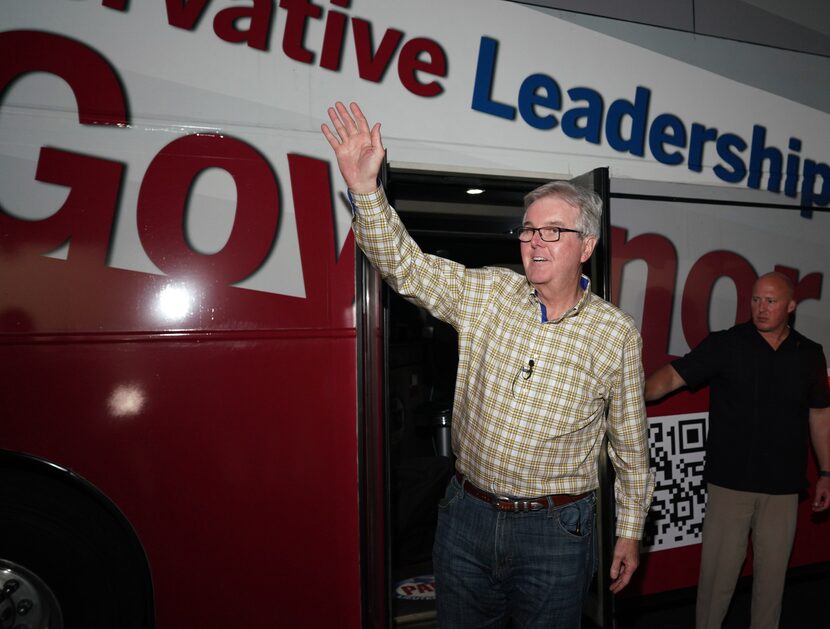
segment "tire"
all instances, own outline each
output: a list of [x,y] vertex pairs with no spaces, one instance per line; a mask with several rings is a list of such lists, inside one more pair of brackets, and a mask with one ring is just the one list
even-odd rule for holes
[[[54,594],[65,629],[153,629],[153,601],[148,566],[143,552],[131,528],[119,511],[97,491],[74,474],[29,457],[0,452],[0,562],[17,567],[22,575],[30,574],[41,580],[47,590]],[[54,621],[41,627],[25,624],[32,629],[61,629]],[[17,622],[24,625],[23,616]]]

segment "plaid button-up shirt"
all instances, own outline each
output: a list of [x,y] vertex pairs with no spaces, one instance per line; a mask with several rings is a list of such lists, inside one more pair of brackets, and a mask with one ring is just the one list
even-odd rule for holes
[[357,243],[394,291],[456,328],[459,338],[459,360],[452,418],[452,439],[457,469],[476,485],[501,496],[530,497],[561,493],[578,494],[598,487],[598,461],[603,437],[607,432],[609,454],[617,475],[615,491],[618,506],[617,536],[640,538],[652,495],[653,477],[649,470],[646,415],[643,394],[644,379],[641,358],[641,338],[630,316],[590,292],[587,278],[583,278],[584,293],[577,305],[556,320],[544,321],[542,305],[525,277],[508,269],[489,267],[472,270],[452,261],[423,253],[410,237],[380,188],[375,194],[351,194],[355,212],[353,227]]

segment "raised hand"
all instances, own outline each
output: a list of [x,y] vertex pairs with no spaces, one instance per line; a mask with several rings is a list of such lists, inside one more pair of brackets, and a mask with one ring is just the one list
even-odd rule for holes
[[349,189],[357,193],[368,193],[377,189],[377,178],[385,154],[380,133],[380,123],[376,123],[370,130],[368,123],[357,103],[350,103],[351,115],[342,102],[337,102],[334,107],[328,108],[328,114],[336,133],[332,132],[326,124],[321,125],[322,132],[334,150],[340,171]]

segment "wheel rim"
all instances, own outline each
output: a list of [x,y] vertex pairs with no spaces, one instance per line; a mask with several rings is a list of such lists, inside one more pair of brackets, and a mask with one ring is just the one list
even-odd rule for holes
[[63,624],[60,606],[54,594],[44,581],[35,573],[20,565],[0,558],[0,629],[63,629]]

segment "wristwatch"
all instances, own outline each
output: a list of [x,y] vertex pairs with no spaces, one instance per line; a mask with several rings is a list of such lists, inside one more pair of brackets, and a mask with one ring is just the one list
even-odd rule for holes
[[830,477],[830,470],[822,470],[819,472],[819,476],[822,477]]

